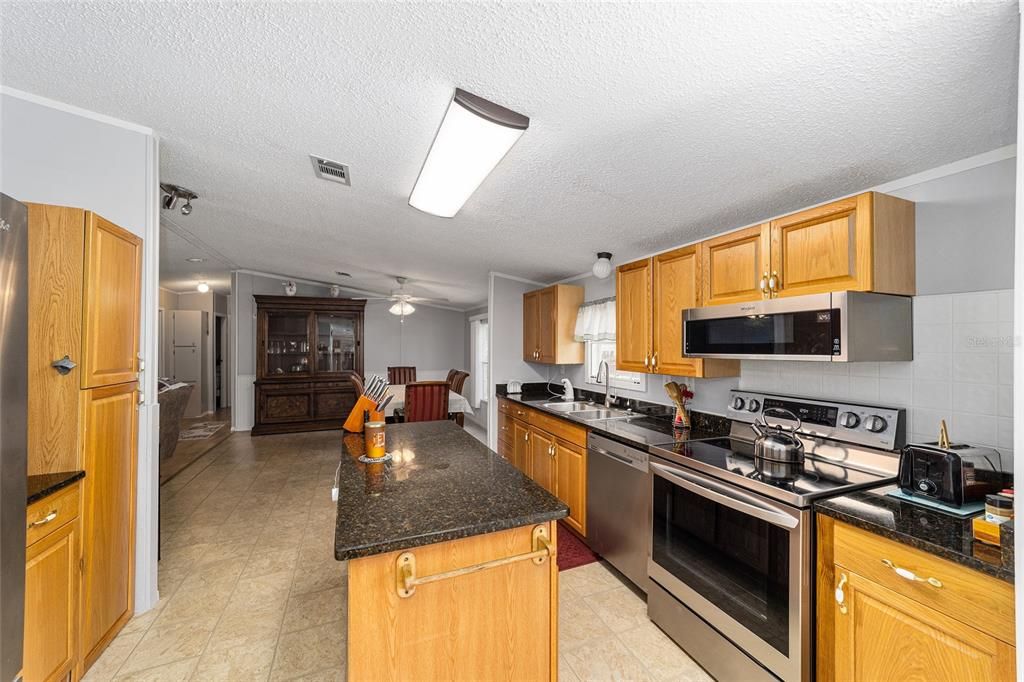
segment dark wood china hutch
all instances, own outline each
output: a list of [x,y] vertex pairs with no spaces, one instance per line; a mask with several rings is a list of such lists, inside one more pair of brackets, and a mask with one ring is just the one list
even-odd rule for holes
[[363,328],[365,301],[348,299],[256,295],[257,329],[254,435],[332,429],[339,429],[357,399],[351,377],[355,373],[363,376]]

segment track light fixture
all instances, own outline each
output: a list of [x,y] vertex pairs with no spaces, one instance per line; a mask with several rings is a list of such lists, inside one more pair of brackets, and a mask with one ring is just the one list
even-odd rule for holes
[[180,208],[182,215],[189,215],[192,211],[191,200],[198,198],[198,195],[189,189],[169,183],[160,183],[161,190],[164,192],[161,205],[164,210],[171,210],[175,208],[180,200],[185,199],[185,204]]

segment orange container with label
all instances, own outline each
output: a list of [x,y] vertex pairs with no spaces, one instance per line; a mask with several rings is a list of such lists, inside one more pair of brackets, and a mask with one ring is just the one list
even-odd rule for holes
[[382,421],[371,421],[364,424],[364,436],[366,452],[367,457],[373,459],[383,458],[385,455],[385,423]]

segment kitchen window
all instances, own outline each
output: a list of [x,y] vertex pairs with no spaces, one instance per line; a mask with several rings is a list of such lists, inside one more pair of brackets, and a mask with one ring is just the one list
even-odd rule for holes
[[575,340],[585,342],[585,384],[604,387],[605,379],[602,375],[598,381],[598,373],[602,360],[608,363],[611,387],[615,388],[642,391],[646,390],[646,378],[643,374],[616,370],[615,361],[616,350],[615,333],[616,314],[614,297],[584,303],[579,310],[574,335]]
[[615,341],[602,340],[600,341],[586,341],[585,373],[586,371],[585,383],[603,387],[605,382],[603,375],[598,381],[598,373],[601,361],[606,361],[609,367],[611,380],[610,386],[614,389],[623,389],[639,391],[646,391],[646,375],[633,372],[617,370],[615,362],[616,348]]

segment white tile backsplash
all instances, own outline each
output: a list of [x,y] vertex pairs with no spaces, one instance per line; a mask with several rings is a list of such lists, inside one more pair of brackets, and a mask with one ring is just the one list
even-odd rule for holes
[[1005,468],[1010,469],[1012,461],[1013,352],[1018,344],[1013,335],[1013,290],[992,291],[915,297],[913,309],[915,359],[911,362],[875,363],[835,363],[764,361],[742,361],[740,388],[906,407],[908,438],[913,441],[935,441],[940,419],[946,419],[953,441],[999,448]]

